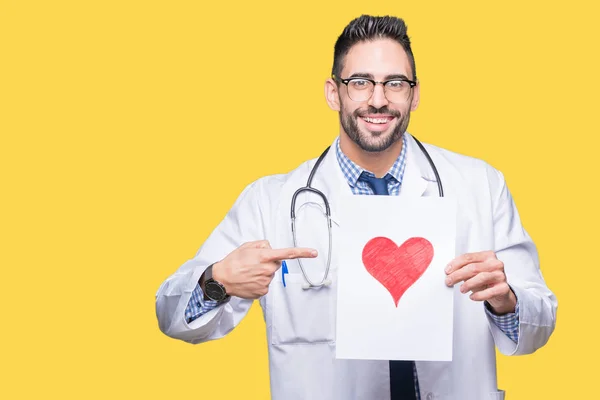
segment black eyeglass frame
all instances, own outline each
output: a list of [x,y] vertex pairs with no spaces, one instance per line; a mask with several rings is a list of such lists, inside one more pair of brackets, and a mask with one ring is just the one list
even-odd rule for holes
[[[403,81],[409,83],[410,89],[414,88],[417,84],[417,82],[404,78],[397,78],[391,79],[384,81],[376,81],[372,79],[364,77],[356,77],[344,79],[338,77],[334,75],[332,75],[333,80],[343,83],[347,86],[353,80],[364,80],[369,82],[373,84],[373,88],[378,84],[382,84],[385,90],[385,86],[388,82],[399,81]],[[371,96],[374,95],[372,91]]]
[[391,79],[384,81],[376,81],[373,79],[371,79],[363,77],[356,77],[344,79],[335,76],[335,75],[331,75],[333,79],[342,83],[346,85],[347,86],[351,80],[363,80],[371,82],[375,87],[378,84],[382,84],[384,87],[388,82],[397,81],[402,81],[407,82],[410,86],[412,88],[416,86],[417,82],[404,78],[397,78]]

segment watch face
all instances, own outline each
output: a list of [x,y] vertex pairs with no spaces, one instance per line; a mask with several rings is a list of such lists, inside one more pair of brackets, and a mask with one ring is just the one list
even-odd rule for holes
[[221,287],[218,283],[209,281],[205,283],[205,287],[206,295],[210,298],[216,301],[222,301],[226,296],[225,290]]

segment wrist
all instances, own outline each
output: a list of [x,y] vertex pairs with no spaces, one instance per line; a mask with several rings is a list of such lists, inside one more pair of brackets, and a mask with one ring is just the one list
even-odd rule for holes
[[204,271],[199,280],[199,285],[204,292],[205,288],[206,279],[207,271],[208,273],[210,268],[211,269],[210,274],[214,280],[219,281],[217,282],[222,282],[220,275],[220,268],[218,265],[222,262],[217,262],[211,265]]
[[516,311],[517,300],[515,295],[511,290],[508,294],[506,299],[499,302],[497,302],[491,299],[486,302],[489,310],[494,314],[499,316],[508,314]]
[[212,278],[216,281],[220,283],[224,284],[223,267],[222,261],[219,261],[211,265],[212,269]]
[[220,279],[220,275],[219,273],[221,270],[219,263],[214,263],[207,268],[201,278],[201,287],[204,293],[204,298],[210,300],[215,301],[221,303],[228,301],[230,297],[225,287]]

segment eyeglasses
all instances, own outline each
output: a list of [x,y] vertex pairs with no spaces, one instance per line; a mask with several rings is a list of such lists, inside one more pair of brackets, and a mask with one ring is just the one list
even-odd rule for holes
[[416,84],[416,82],[402,78],[396,78],[382,82],[380,82],[370,79],[361,77],[346,79],[341,79],[333,75],[333,79],[338,81],[346,85],[348,90],[348,95],[353,101],[362,102],[369,100],[374,92],[375,85],[382,84],[384,88],[384,94],[388,101],[392,103],[402,103],[407,100],[412,89]]

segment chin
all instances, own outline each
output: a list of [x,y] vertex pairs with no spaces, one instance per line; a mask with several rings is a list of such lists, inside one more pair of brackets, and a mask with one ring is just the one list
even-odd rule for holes
[[361,149],[368,152],[380,152],[385,150],[392,146],[394,142],[387,140],[381,140],[383,139],[377,140],[368,139],[366,140],[361,140],[358,144]]
[[392,139],[393,130],[389,132],[374,132],[362,133],[358,145],[364,150],[370,152],[378,152],[383,151],[392,146],[396,141]]

